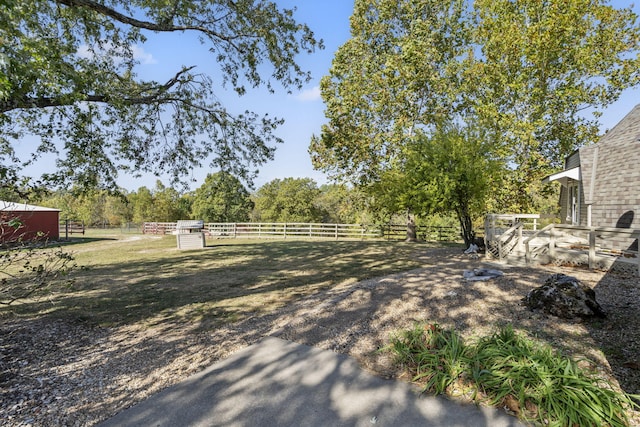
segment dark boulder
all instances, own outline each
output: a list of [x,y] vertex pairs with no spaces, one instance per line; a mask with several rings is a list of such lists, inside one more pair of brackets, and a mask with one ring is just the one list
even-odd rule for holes
[[547,279],[544,285],[531,290],[523,300],[524,304],[532,310],[539,310],[559,317],[568,319],[577,318],[600,317],[605,318],[606,314],[596,300],[594,290],[580,282],[577,278],[560,274],[554,274]]

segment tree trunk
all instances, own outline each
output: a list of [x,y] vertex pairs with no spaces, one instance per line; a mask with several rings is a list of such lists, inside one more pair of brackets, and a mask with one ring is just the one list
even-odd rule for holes
[[414,216],[411,214],[409,209],[407,209],[407,236],[405,241],[410,242],[417,242],[417,236],[416,227],[415,223]]
[[467,204],[462,204],[459,208],[455,209],[460,223],[462,235],[466,248],[468,248],[470,244],[475,242],[475,234],[473,228],[471,216]]

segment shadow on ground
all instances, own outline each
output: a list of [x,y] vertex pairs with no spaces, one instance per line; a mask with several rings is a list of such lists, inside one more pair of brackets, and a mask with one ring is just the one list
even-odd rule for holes
[[[640,279],[638,275],[637,254],[635,258],[618,258],[606,274],[605,272],[594,288],[597,297],[599,293],[610,296],[605,300],[598,300],[608,316],[606,320],[588,322],[587,326],[594,340],[606,356],[608,363],[623,390],[630,394],[640,395]],[[616,243],[621,247],[626,248],[625,254],[638,253],[638,238],[627,238]],[[616,228],[631,228],[634,221],[634,211],[627,211],[617,220]],[[635,263],[627,262],[635,259]]]

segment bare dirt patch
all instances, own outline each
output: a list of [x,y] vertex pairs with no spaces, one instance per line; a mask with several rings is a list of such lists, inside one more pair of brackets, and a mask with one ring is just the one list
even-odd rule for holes
[[[349,282],[297,299],[271,313],[258,313],[240,321],[209,329],[191,323],[174,321],[141,322],[111,328],[95,327],[78,320],[5,318],[0,325],[0,418],[12,425],[93,425],[268,335],[351,355],[367,370],[387,378],[402,376],[386,352],[379,352],[395,331],[411,327],[417,322],[435,322],[455,329],[467,339],[492,332],[498,325],[509,324],[545,341],[569,355],[589,358],[602,375],[615,381],[628,393],[640,393],[640,289],[637,278],[551,266],[532,268],[503,268],[505,276],[485,282],[465,282],[462,277],[463,270],[487,265],[480,260],[469,259],[457,249],[417,249],[422,268],[354,283]],[[573,322],[530,312],[519,302],[529,290],[542,284],[549,275],[558,272],[572,275],[595,289],[597,300],[610,315],[605,321]]]

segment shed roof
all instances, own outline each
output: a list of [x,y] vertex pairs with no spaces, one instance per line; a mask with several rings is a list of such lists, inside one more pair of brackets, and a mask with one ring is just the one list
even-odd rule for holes
[[0,201],[0,212],[25,212],[48,211],[55,211],[59,212],[60,210],[58,209],[39,206],[22,203],[10,202],[4,201]]

